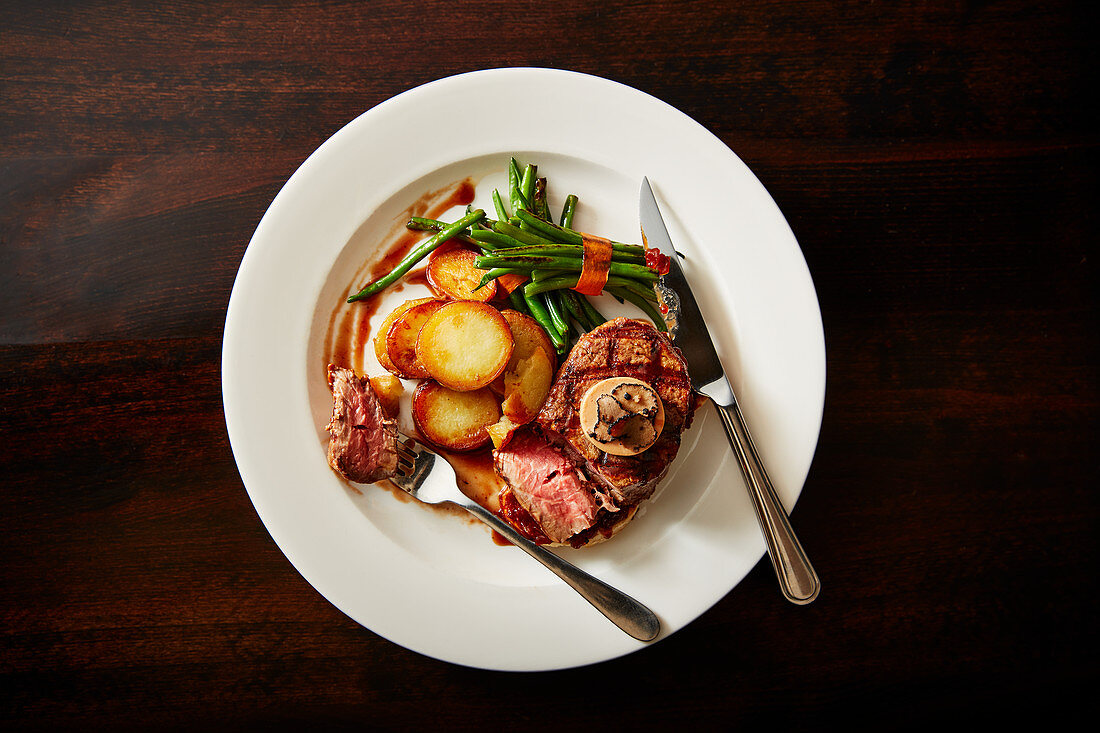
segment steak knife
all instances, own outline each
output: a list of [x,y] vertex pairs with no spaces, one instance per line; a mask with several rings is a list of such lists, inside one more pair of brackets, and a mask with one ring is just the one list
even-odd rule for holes
[[688,365],[691,384],[695,391],[707,397],[715,406],[729,442],[744,475],[754,508],[764,536],[769,556],[784,596],[795,604],[808,604],[816,598],[820,589],[820,581],[791,526],[786,512],[764,467],[689,285],[679,263],[680,254],[675,250],[647,178],[643,178],[640,195],[640,218],[643,242],[669,258],[669,270],[654,287],[660,301],[671,341],[682,353]]

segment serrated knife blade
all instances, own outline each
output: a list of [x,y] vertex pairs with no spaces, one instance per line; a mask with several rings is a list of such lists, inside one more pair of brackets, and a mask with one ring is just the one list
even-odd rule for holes
[[770,558],[784,596],[795,604],[807,604],[814,600],[820,591],[820,581],[793,531],[787,515],[760,458],[690,286],[680,264],[681,256],[674,247],[648,179],[643,177],[640,195],[640,221],[644,245],[659,251],[669,259],[668,272],[660,277],[654,288],[660,300],[670,338],[686,359],[693,388],[710,399],[715,406],[730,444],[744,475]]

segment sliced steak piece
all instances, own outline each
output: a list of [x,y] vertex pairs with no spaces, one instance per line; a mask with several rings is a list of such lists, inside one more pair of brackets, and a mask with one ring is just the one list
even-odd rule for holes
[[329,381],[333,394],[333,413],[327,428],[330,434],[328,457],[331,467],[348,480],[360,483],[371,483],[394,476],[398,458],[396,450],[397,422],[386,415],[368,379],[356,375],[352,370],[329,364],[328,370]]
[[[580,338],[565,361],[534,424],[541,434],[583,465],[590,479],[601,483],[620,507],[635,505],[651,495],[677,453],[682,432],[690,425],[695,406],[686,363],[677,349],[649,322],[618,317],[598,327]],[[632,377],[646,382],[656,390],[664,406],[665,420],[662,432],[650,448],[635,456],[617,456],[602,452],[586,439],[580,424],[579,407],[588,387],[609,377]]]
[[506,481],[518,503],[531,515],[552,542],[563,543],[574,535],[593,526],[596,522],[600,504],[594,488],[561,451],[527,429],[518,430],[508,444],[494,452],[495,467],[499,475]]

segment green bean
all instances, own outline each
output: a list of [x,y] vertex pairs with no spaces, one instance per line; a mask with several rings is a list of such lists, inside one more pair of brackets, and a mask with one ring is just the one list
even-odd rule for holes
[[[471,235],[476,239],[497,244],[502,247],[507,247],[507,251],[498,253],[502,256],[514,258],[533,256],[545,256],[570,257],[583,261],[584,250],[581,246],[559,243],[547,243],[527,244],[521,243],[513,237],[512,241],[516,241],[516,246],[507,246],[509,235],[502,235],[498,232],[494,232],[497,236],[490,236],[486,234]],[[639,266],[656,276],[656,272],[644,265],[644,257],[613,251],[611,261]],[[501,230],[508,225],[500,225]]]
[[522,314],[529,315],[530,313],[523,296],[522,292],[518,287],[511,292],[508,295],[509,302],[513,309]]
[[[449,226],[449,223],[436,219],[425,217],[412,216],[405,225],[407,229],[415,231],[441,231]],[[470,233],[467,231],[458,233],[464,237]],[[471,212],[467,211],[467,214]]]
[[567,249],[565,245],[536,245],[532,246],[524,246],[513,248],[502,248],[499,252],[495,252],[493,256],[516,261],[521,264],[526,260],[536,264],[547,258],[568,258],[581,261],[581,256],[574,250]]
[[[431,218],[412,216],[406,224],[406,228],[412,231],[430,231],[439,232],[451,225],[447,222]],[[479,243],[474,240],[472,235],[474,231],[486,231],[475,229],[466,229],[456,234],[453,238],[460,239],[466,243],[476,245]],[[480,225],[491,224],[493,220],[483,219],[476,226]],[[486,249],[495,249],[495,247],[486,247]]]
[[551,278],[558,277],[567,273],[566,271],[557,269],[536,269],[531,271],[530,276],[532,282],[536,282]]
[[534,213],[543,220],[550,221],[550,211],[547,202],[547,179],[544,177],[536,178],[534,192]]
[[520,216],[521,212],[516,212],[516,216],[521,220],[553,241],[579,245],[583,244],[583,239],[580,233],[542,221],[528,213],[527,216]]
[[531,316],[535,319],[551,339],[556,349],[563,349],[566,343],[562,334],[558,332],[551,319],[545,303],[544,299],[538,296],[529,296],[524,288],[523,299],[527,306]]
[[651,303],[657,303],[658,299],[656,293],[653,289],[652,284],[643,284],[636,281],[629,280],[618,287],[622,289],[628,290]]
[[565,308],[576,322],[586,331],[590,331],[594,326],[588,319],[579,301],[579,294],[571,290],[556,291],[560,296]]
[[[576,287],[580,276],[570,274],[549,278],[539,281],[533,281],[524,287],[525,295],[534,295],[554,290]],[[638,286],[637,281],[628,278],[609,276],[605,285],[605,290],[632,286]]]
[[[474,289],[474,292],[485,286],[491,281],[503,275],[510,274],[528,275],[527,271],[522,269],[501,267],[488,270]],[[487,268],[478,268],[482,270]]]
[[355,295],[348,298],[348,303],[363,299],[380,291],[396,281],[410,270],[414,265],[439,246],[453,237],[460,232],[484,218],[485,213],[482,209],[477,209],[420,243],[410,251],[394,269],[378,280],[369,284]]
[[600,325],[606,322],[606,318],[590,303],[585,295],[577,293],[576,296],[581,306],[584,310],[589,320],[596,326]]
[[[505,253],[479,257],[474,261],[476,266],[481,268],[494,267],[505,267],[539,269],[556,269],[577,272],[583,271],[583,260],[578,257],[546,255],[513,256],[509,251]],[[642,265],[623,263],[612,261],[608,268],[608,275],[635,279],[649,283],[657,282],[659,275]]]
[[509,222],[499,221],[494,223],[494,231],[511,237],[525,245],[554,245],[558,243],[540,236],[522,230],[518,225],[514,225]]
[[577,195],[571,194],[567,196],[559,222],[563,228],[571,228],[578,199]]
[[527,207],[527,202],[524,198],[520,188],[521,178],[521,174],[516,160],[513,156],[510,160],[509,171],[509,188],[510,200],[513,216],[519,211]]
[[560,291],[551,291],[544,294],[545,296],[549,314],[554,326],[563,336],[568,337],[571,332],[567,316],[565,312],[562,304]]
[[513,238],[495,231],[474,229],[471,233],[471,238],[488,249],[510,249],[525,246],[523,243],[518,241]]
[[425,217],[412,216],[405,225],[407,229],[419,231],[440,231],[447,226],[447,222]]
[[524,169],[520,184],[520,188],[524,201],[528,204],[525,208],[529,211],[533,210],[535,180],[537,176],[537,166],[533,164],[528,163]]
[[608,288],[608,292],[632,303],[643,311],[651,320],[656,328],[661,331],[667,331],[667,326],[659,310],[655,307],[653,303],[630,290],[621,288]]
[[507,220],[509,217],[498,190],[494,189],[492,193],[492,197],[498,220]]
[[[518,211],[517,215],[521,222],[525,222],[536,232],[547,238],[560,242],[572,244],[583,244],[582,234],[571,229],[558,226],[540,219],[527,211]],[[626,244],[612,241],[613,250],[627,254],[639,255],[644,257],[645,248],[640,245]]]

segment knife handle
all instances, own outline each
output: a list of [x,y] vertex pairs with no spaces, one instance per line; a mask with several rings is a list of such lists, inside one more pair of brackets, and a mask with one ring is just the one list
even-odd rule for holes
[[812,602],[820,592],[820,581],[795,534],[780,500],[760,459],[739,407],[735,400],[730,406],[724,406],[714,403],[731,446],[744,474],[753,505],[765,539],[767,550],[784,596],[793,603],[803,605]]

